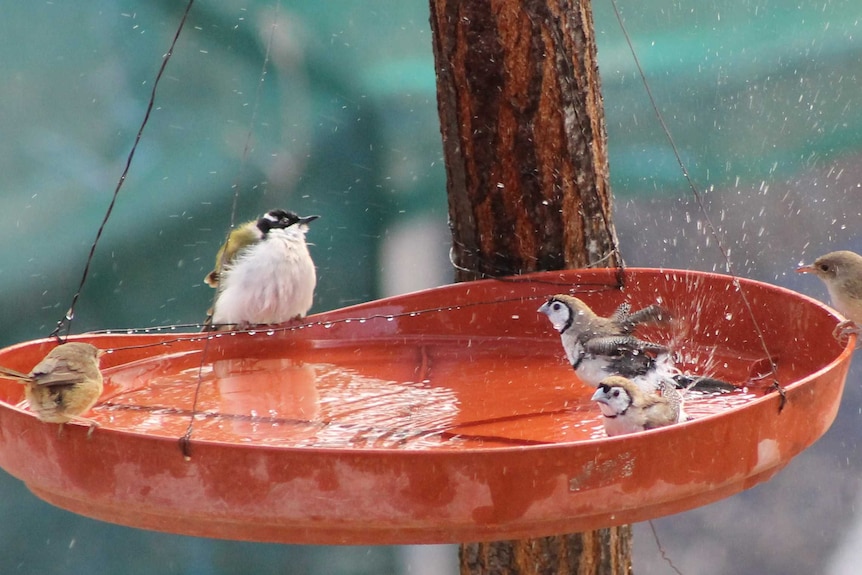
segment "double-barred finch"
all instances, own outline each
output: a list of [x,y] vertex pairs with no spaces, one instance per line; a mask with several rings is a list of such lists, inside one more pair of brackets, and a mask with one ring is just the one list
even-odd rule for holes
[[259,219],[245,223],[233,230],[217,254],[215,269],[206,276],[205,282],[218,290],[217,297],[204,329],[230,329],[234,327],[242,329],[256,325],[278,324],[304,317],[312,306],[316,279],[316,271],[305,240],[308,224],[320,216],[301,217],[290,211],[276,209],[269,212]]
[[848,319],[839,323],[834,332],[836,338],[843,339],[853,333],[858,334],[862,333],[862,289],[862,256],[850,251],[845,250],[832,252],[819,257],[811,264],[797,268],[797,273],[811,273],[820,278],[826,285],[833,307]]
[[610,375],[618,375],[630,378],[656,380],[648,385],[653,388],[658,385],[658,373],[663,370],[668,352],[667,347],[636,338],[631,332],[640,324],[661,323],[669,321],[669,314],[658,306],[653,306],[631,313],[629,304],[624,303],[609,317],[599,316],[579,298],[559,293],[549,298],[537,311],[547,315],[554,328],[559,332],[566,357],[580,379],[586,384],[593,387],[598,386],[603,379]]
[[591,399],[599,404],[606,433],[610,437],[652,429],[673,424],[685,419],[682,404],[682,397],[670,381],[660,383],[661,394],[644,390],[637,384],[626,378],[618,376],[611,376],[604,379],[599,385]]
[[647,324],[664,324],[671,320],[670,312],[657,305],[652,305],[632,313],[629,303],[622,303],[610,317],[599,316],[579,298],[559,293],[551,297],[537,310],[547,315],[552,325],[559,333],[566,356],[580,380],[589,386],[596,387],[608,376],[616,375],[631,379],[648,392],[658,389],[662,381],[670,379],[680,388],[694,387],[701,390],[735,390],[732,384],[711,378],[685,375],[675,366],[668,348],[664,345],[643,340],[631,334],[637,326]]
[[82,417],[98,401],[103,389],[103,379],[99,366],[101,351],[89,343],[69,342],[55,347],[27,374],[0,366],[0,377],[15,380],[26,385],[25,396],[30,408],[40,420],[52,423],[64,423],[75,420],[88,423],[92,426],[98,425],[95,421]]

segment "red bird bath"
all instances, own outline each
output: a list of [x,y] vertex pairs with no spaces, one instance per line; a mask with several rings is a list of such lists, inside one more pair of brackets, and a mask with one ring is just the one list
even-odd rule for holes
[[[287,329],[230,334],[95,334],[73,338],[112,351],[102,358],[106,392],[89,416],[101,424],[89,437],[86,425],[47,425],[17,405],[24,395],[20,384],[0,380],[0,465],[48,502],[84,515],[124,525],[191,535],[272,542],[326,544],[393,544],[458,542],[536,537],[640,521],[705,505],[768,479],[825,432],[836,415],[855,339],[841,347],[830,334],[839,320],[829,308],[799,294],[766,284],[700,272],[626,269],[623,289],[616,287],[617,269],[555,272],[453,285],[320,314]],[[564,359],[558,336],[537,308],[549,294],[572,291],[602,315],[628,300],[635,309],[660,301],[677,318],[666,333],[645,333],[643,337],[676,337],[680,356],[691,372],[703,371],[753,390],[718,410],[688,409],[697,419],[662,429],[614,438],[603,437],[598,411]],[[55,343],[41,339],[0,350],[0,364],[27,372]],[[786,391],[787,405],[779,412],[780,397],[770,386],[776,377]],[[190,429],[189,457],[184,457],[178,440]]]

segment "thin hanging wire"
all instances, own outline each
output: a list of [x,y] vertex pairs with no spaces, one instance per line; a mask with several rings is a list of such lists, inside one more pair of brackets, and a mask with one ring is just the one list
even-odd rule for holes
[[163,56],[161,65],[155,77],[144,117],[137,132],[136,137],[127,157],[124,168],[114,190],[113,195],[90,249],[78,288],[74,294],[67,312],[58,322],[54,330],[48,336],[54,337],[61,343],[67,338],[71,331],[76,305],[86,283],[97,246],[113,210],[120,192],[124,184],[143,133],[149,121],[154,105],[157,91],[162,77],[190,13],[194,0],[189,0],[168,50]]
[[624,37],[629,48],[652,108],[668,141],[677,162],[690,189],[700,212],[704,219],[705,225],[716,244],[724,260],[726,272],[731,276],[733,284],[740,296],[748,314],[751,318],[761,346],[770,364],[773,377],[773,388],[780,394],[779,413],[783,408],[786,402],[786,397],[783,387],[778,383],[777,367],[768,348],[764,334],[756,319],[750,302],[730,260],[729,254],[723,243],[722,239],[707,212],[700,192],[692,178],[684,162],[656,101],[631,39],[626,28],[616,0],[610,0]]
[[[249,156],[263,87],[268,69],[276,31],[278,27],[280,4],[280,0],[275,6],[273,20],[266,46],[257,87],[253,101],[246,138],[237,175],[233,185],[234,192],[230,218],[230,228],[226,236],[224,245],[226,254],[230,238],[230,232],[234,227],[240,191],[240,184]],[[208,347],[212,338],[207,337],[202,350],[189,421],[186,430],[179,440],[179,444],[184,458],[189,459],[191,455],[191,441],[203,379],[204,368],[206,364]],[[217,274],[220,275],[226,259],[222,258],[218,263]],[[216,286],[215,293],[213,297],[213,308],[220,289]]]
[[653,520],[648,520],[648,523],[655,541],[657,547],[659,551],[662,558],[677,575],[684,575],[676,566],[671,559],[667,554],[666,551],[662,545],[658,534],[654,524]]

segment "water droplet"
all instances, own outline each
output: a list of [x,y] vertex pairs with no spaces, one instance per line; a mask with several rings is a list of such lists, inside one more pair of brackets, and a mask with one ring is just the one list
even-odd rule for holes
[[332,323],[328,322],[327,322],[323,324],[323,327],[326,329],[330,329],[332,327]]
[[267,336],[271,336],[275,335],[275,330],[269,329],[266,333]]

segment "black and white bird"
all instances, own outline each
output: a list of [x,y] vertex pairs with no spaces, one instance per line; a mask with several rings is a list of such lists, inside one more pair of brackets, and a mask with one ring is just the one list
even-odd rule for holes
[[847,318],[836,326],[833,334],[840,340],[851,334],[862,334],[862,256],[851,251],[843,250],[828,253],[816,259],[812,264],[802,266],[797,269],[797,273],[810,273],[820,278],[825,284],[830,295],[831,302],[835,309]]
[[304,317],[312,306],[317,273],[305,239],[309,224],[320,216],[301,217],[290,211],[276,209],[268,212],[260,219],[248,222],[234,229],[217,254],[215,269],[206,276],[205,282],[219,291],[205,329],[245,328],[257,325],[278,324]]
[[537,311],[546,314],[555,330],[559,332],[564,351],[578,378],[588,386],[596,387],[608,376],[616,375],[630,379],[647,392],[655,391],[663,381],[672,380],[680,388],[694,387],[701,390],[735,390],[733,385],[713,378],[692,376],[682,373],[675,365],[669,349],[664,345],[643,340],[632,334],[637,326],[647,324],[663,324],[671,321],[670,312],[657,305],[652,305],[632,313],[629,303],[622,303],[610,317],[599,316],[579,298],[564,294],[551,296]]
[[602,419],[605,430],[609,437],[633,433],[670,425],[685,420],[682,397],[671,382],[666,380],[660,384],[661,394],[643,390],[639,385],[624,377],[610,376],[602,380],[591,399],[597,403],[602,413]]

